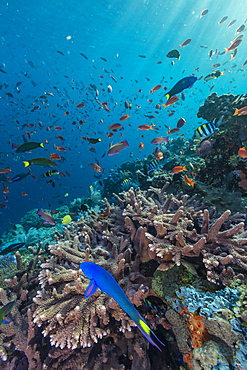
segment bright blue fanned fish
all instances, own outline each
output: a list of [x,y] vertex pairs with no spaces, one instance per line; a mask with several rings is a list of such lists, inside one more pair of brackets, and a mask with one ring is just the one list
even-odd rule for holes
[[180,80],[174,85],[170,91],[169,90],[165,96],[169,99],[173,96],[192,86],[197,80],[197,77],[193,76],[188,76],[190,77],[185,77]]
[[85,294],[85,298],[89,298],[99,288],[102,292],[106,293],[114,299],[119,305],[129,316],[136,324],[139,330],[150,343],[161,351],[160,347],[156,344],[152,337],[160,344],[164,347],[164,345],[153,332],[143,318],[130,301],[122,289],[112,275],[102,267],[94,263],[90,262],[84,262],[80,264],[80,268],[87,278],[91,280],[91,281],[86,290]]
[[11,321],[13,320],[8,317],[5,316],[9,313],[16,302],[14,301],[12,301],[10,302],[4,306],[0,308],[0,325],[3,324],[13,322]]

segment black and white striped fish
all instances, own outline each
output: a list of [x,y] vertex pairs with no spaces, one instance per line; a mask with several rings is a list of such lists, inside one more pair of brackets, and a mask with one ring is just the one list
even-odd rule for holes
[[223,123],[222,121],[224,116],[222,115],[218,121],[216,123],[215,120],[211,122],[208,122],[199,126],[195,131],[194,133],[194,137],[203,139],[208,137],[210,136],[219,129],[219,126]]

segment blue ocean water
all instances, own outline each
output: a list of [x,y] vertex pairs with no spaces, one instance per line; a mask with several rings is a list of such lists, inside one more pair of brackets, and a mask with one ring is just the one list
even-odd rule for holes
[[[10,177],[25,171],[22,161],[38,157],[48,157],[52,153],[57,153],[65,159],[58,162],[58,170],[64,173],[68,171],[70,175],[56,177],[54,188],[41,176],[48,169],[32,165],[31,172],[36,178],[28,176],[21,182],[0,184],[8,186],[10,193],[0,195],[0,201],[8,206],[0,211],[0,230],[4,230],[11,222],[18,222],[27,211],[36,207],[55,209],[63,201],[67,203],[78,197],[87,195],[89,185],[95,181],[95,172],[87,165],[96,159],[105,170],[103,177],[108,175],[110,170],[131,159],[130,152],[136,158],[142,158],[152,152],[151,140],[158,136],[166,136],[167,126],[175,127],[179,117],[185,117],[186,123],[179,133],[172,135],[173,139],[182,134],[191,139],[194,131],[203,121],[197,118],[196,113],[211,91],[219,94],[241,94],[246,92],[246,71],[242,65],[247,58],[245,35],[235,58],[231,60],[230,53],[219,55],[237,35],[235,30],[247,20],[247,5],[246,1],[198,1],[116,0],[100,1],[72,0],[32,2],[25,1],[2,1],[0,5],[0,42],[1,48],[0,69],[0,114],[1,148],[0,169],[11,168]],[[156,113],[155,104],[166,102],[164,86],[169,90],[179,79],[193,74],[199,78],[213,72],[215,63],[221,63],[219,69],[225,73],[217,79],[209,82],[199,79],[191,89],[184,90],[185,100]],[[23,143],[23,134],[28,141],[46,142],[45,147],[17,155],[12,147],[13,143],[19,145]],[[114,156],[103,156],[108,150],[110,143],[114,144],[125,139],[129,140],[129,147]],[[130,114],[129,118],[122,123],[125,129],[116,133],[108,139],[108,126],[119,121],[123,114]],[[136,127],[152,122],[159,128],[158,134],[152,130],[140,131]],[[95,85],[99,91],[98,102],[107,102],[110,113],[97,103],[95,91],[89,84]],[[166,54],[173,49],[179,49],[181,60],[167,58]],[[84,136],[103,139],[93,146],[80,138]],[[148,92],[159,83],[163,88],[152,94]],[[133,110],[125,110],[124,101],[132,102]],[[189,38],[193,40],[185,47],[178,46]],[[57,151],[53,145],[65,147],[65,152]],[[137,150],[141,140],[146,147],[141,151]],[[209,52],[217,49],[217,53],[210,59]],[[226,15],[228,19],[218,26],[218,22]],[[233,19],[238,19],[231,27],[227,26]],[[208,13],[200,17],[203,9],[208,9]],[[86,107],[76,108],[78,103],[84,103]],[[153,121],[144,115],[156,115]],[[89,151],[90,146],[95,147],[96,153]],[[62,135],[65,141],[58,140],[57,135]],[[107,85],[112,85],[112,92],[108,92]],[[47,92],[52,93],[44,98],[39,98]],[[174,109],[174,116],[167,116]],[[8,202],[3,201],[4,196],[8,197]],[[62,131],[54,130],[59,125]],[[80,125],[79,120],[87,121]],[[22,196],[22,191],[29,195]],[[26,132],[30,133],[31,140]]]

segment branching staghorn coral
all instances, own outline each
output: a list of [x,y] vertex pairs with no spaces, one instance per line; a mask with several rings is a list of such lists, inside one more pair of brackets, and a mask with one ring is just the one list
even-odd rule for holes
[[[181,193],[177,197],[163,193],[166,186],[161,189],[151,188],[145,192],[131,189],[123,194],[123,199],[116,195],[115,196],[122,206],[126,229],[130,234],[130,238],[141,262],[145,262],[154,259],[159,262],[159,269],[166,269],[171,267],[175,264],[180,266],[181,258],[203,257],[203,263],[207,271],[207,280],[216,283],[226,283],[225,276],[227,272],[226,266],[231,263],[247,270],[247,233],[244,229],[244,215],[236,214],[232,216],[229,210],[220,215],[216,214],[215,208],[208,208],[202,200],[196,200],[196,196],[190,197]],[[242,278],[241,273],[234,278]],[[153,192],[154,196],[150,196]]]
[[[162,189],[152,188],[145,191],[131,189],[115,196],[119,204],[111,206],[110,213],[107,218],[93,211],[87,219],[83,218],[76,222],[71,222],[64,230],[64,235],[56,232],[55,237],[57,242],[49,247],[46,258],[38,252],[34,256],[35,263],[27,270],[17,253],[18,272],[14,278],[9,280],[5,305],[9,300],[17,299],[17,303],[13,311],[13,322],[4,328],[0,333],[0,349],[4,348],[2,357],[6,363],[5,370],[15,366],[23,355],[26,359],[29,369],[79,369],[88,370],[125,369],[123,358],[128,360],[132,369],[141,366],[146,369],[154,369],[150,357],[149,344],[134,326],[130,319],[110,297],[98,291],[86,300],[83,295],[89,282],[79,269],[79,264],[84,261],[92,261],[100,265],[112,274],[136,307],[143,306],[143,299],[154,294],[151,288],[151,279],[143,276],[140,272],[140,266],[153,261],[163,270],[179,264],[184,259],[188,259],[194,263],[196,268],[203,266],[209,280],[228,285],[235,277],[242,277],[234,273],[234,266],[238,265],[240,269],[246,269],[246,241],[243,226],[244,217],[240,214],[230,215],[229,210],[222,215],[217,214],[214,208],[210,207],[202,200],[182,194],[176,196],[165,194],[166,185]],[[149,325],[153,331],[159,323],[165,328],[165,317],[150,314]],[[13,359],[9,357],[11,345],[18,351]],[[178,346],[187,346],[183,338]],[[189,334],[185,332],[184,338]]]

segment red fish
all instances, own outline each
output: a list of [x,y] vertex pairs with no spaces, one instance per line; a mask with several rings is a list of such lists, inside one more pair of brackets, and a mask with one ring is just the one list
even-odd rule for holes
[[4,174],[8,174],[10,171],[13,171],[9,168],[4,168],[6,169],[2,169],[1,168],[0,173]]
[[173,96],[170,98],[168,100],[165,104],[162,104],[164,107],[165,108],[177,102],[179,99],[175,94],[174,96]]
[[123,121],[130,117],[130,115],[126,114],[127,115],[123,115],[120,119],[120,121]]
[[158,145],[165,142],[168,143],[168,137],[156,137],[158,138],[154,138],[151,142],[151,144],[156,145]]
[[55,149],[59,151],[64,151],[62,152],[66,151],[66,148],[62,147],[55,146]]
[[156,92],[158,90],[163,86],[161,85],[156,85],[156,86],[152,88],[149,92],[152,93]]
[[238,150],[238,155],[242,158],[247,158],[247,150],[243,147]]
[[60,135],[58,135],[55,137],[62,141],[66,140]]
[[195,183],[195,182],[186,175],[184,175],[184,179],[187,185],[194,187]]
[[84,103],[80,103],[79,104],[78,103],[76,107],[78,108],[82,108],[86,106],[85,105]]
[[147,130],[154,129],[152,128],[156,125],[152,124],[150,125],[142,125],[138,126],[138,129],[146,131]]
[[55,126],[54,129],[57,130],[62,130],[64,129],[59,126]]
[[174,129],[169,129],[169,131],[167,131],[167,134],[171,134],[179,132],[181,130],[178,128],[172,128]]
[[242,115],[246,115],[247,113],[247,106],[243,107],[239,109],[236,108],[234,113],[233,116],[238,115],[238,116]]
[[109,216],[110,212],[110,206],[108,205],[105,211],[102,215],[98,216],[102,219],[107,218]]
[[56,153],[51,153],[49,157],[51,160],[61,160],[61,156]]
[[99,165],[95,163],[90,163],[89,166],[94,169],[95,172],[102,172],[103,173],[105,169],[103,168]]
[[3,183],[3,188],[2,193],[6,194],[9,193],[10,193],[9,188],[5,185]]
[[180,172],[187,171],[186,167],[184,166],[175,166],[171,171],[172,174],[176,174]]
[[116,123],[114,124],[113,124],[109,126],[108,127],[109,130],[115,130],[119,128],[123,127],[120,123]]

